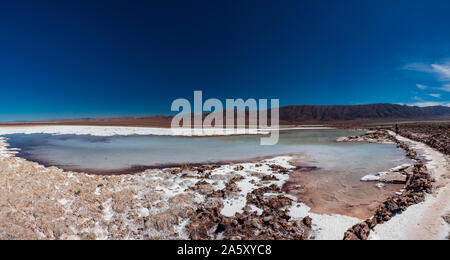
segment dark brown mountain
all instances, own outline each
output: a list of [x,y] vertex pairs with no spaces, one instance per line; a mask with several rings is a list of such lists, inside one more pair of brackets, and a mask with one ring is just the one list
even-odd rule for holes
[[[403,105],[389,104],[372,104],[368,105],[329,105],[325,106],[313,105],[297,105],[280,107],[280,125],[305,124],[326,124],[343,123],[357,121],[381,121],[404,120],[430,120],[434,119],[445,120],[450,120],[450,107],[439,106],[427,107],[416,107]],[[109,118],[92,118],[65,120],[56,120],[44,122],[32,122],[8,124],[9,125],[83,125],[106,126],[126,126],[149,127],[170,127],[172,116],[151,116],[147,117],[131,117]],[[238,116],[235,110],[235,118]],[[269,111],[268,116],[271,116]],[[203,114],[204,117],[208,114]]]
[[369,105],[356,105],[352,106],[340,105],[333,105],[319,106],[313,105],[287,106],[280,108],[280,120],[293,123],[302,122],[321,122],[338,121],[361,120],[378,120],[401,119],[450,119],[450,107],[439,106],[427,107],[418,107],[393,104],[371,104]]

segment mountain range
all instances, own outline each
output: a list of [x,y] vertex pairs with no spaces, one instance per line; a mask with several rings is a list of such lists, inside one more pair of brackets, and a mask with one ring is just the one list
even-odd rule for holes
[[[421,107],[393,104],[382,104],[354,105],[293,105],[281,107],[279,113],[280,125],[310,124],[325,124],[342,123],[358,121],[368,122],[373,121],[417,120],[450,120],[450,107],[440,106]],[[173,116],[159,115],[161,116],[133,117],[101,118],[67,119],[59,120],[32,122],[18,122],[7,125],[50,125],[54,124],[63,125],[79,125],[122,126],[153,127],[170,127]],[[269,114],[268,112],[270,122],[270,111]],[[237,114],[235,110],[235,118]]]

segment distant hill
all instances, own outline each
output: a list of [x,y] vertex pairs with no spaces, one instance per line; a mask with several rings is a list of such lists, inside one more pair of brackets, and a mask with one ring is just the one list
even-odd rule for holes
[[420,107],[392,104],[370,104],[368,105],[327,105],[323,106],[313,105],[299,105],[287,106],[280,108],[280,120],[293,123],[304,122],[321,122],[338,121],[361,120],[375,120],[402,119],[450,119],[450,107],[439,106],[427,107]]
[[[355,122],[405,120],[431,120],[435,119],[444,120],[450,120],[450,107],[439,106],[427,107],[417,107],[393,104],[371,104],[367,105],[296,105],[280,107],[280,125],[310,124],[333,124],[351,122]],[[148,127],[170,127],[173,116],[149,116],[147,117],[131,117],[109,118],[94,118],[55,120],[43,122],[29,122],[9,124],[7,125],[81,125],[104,126],[125,126]],[[238,116],[235,110],[235,118]],[[208,114],[203,114],[204,117]]]

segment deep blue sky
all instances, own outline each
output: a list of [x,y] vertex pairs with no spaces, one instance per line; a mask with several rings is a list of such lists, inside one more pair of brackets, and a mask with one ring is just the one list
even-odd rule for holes
[[362,104],[383,102],[425,105],[450,103],[450,1],[383,1],[377,0],[331,1],[260,1],[231,0],[217,1],[96,1],[3,1],[0,10],[0,88],[2,95],[0,106],[0,121],[28,120],[70,117],[169,114],[172,100],[179,97],[192,98],[194,90],[203,90],[205,97],[228,98],[279,98],[281,105],[298,104]]

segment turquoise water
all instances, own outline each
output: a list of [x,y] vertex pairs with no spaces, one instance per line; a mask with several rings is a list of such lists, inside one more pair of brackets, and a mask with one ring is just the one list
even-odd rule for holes
[[321,130],[292,130],[281,134],[279,144],[272,146],[263,146],[259,145],[260,136],[240,136],[197,138],[158,136],[116,136],[108,137],[36,134],[27,135],[21,134],[7,135],[11,147],[21,149],[19,156],[49,166],[57,166],[68,170],[103,171],[112,173],[138,167],[150,167],[170,165],[209,163],[250,159],[265,156],[289,154],[300,154],[307,165],[320,167],[325,170],[331,170],[357,174],[359,176],[385,170],[408,161],[404,156],[404,152],[389,144],[339,143],[335,141],[338,137],[359,134],[363,132],[343,130],[325,129]]

